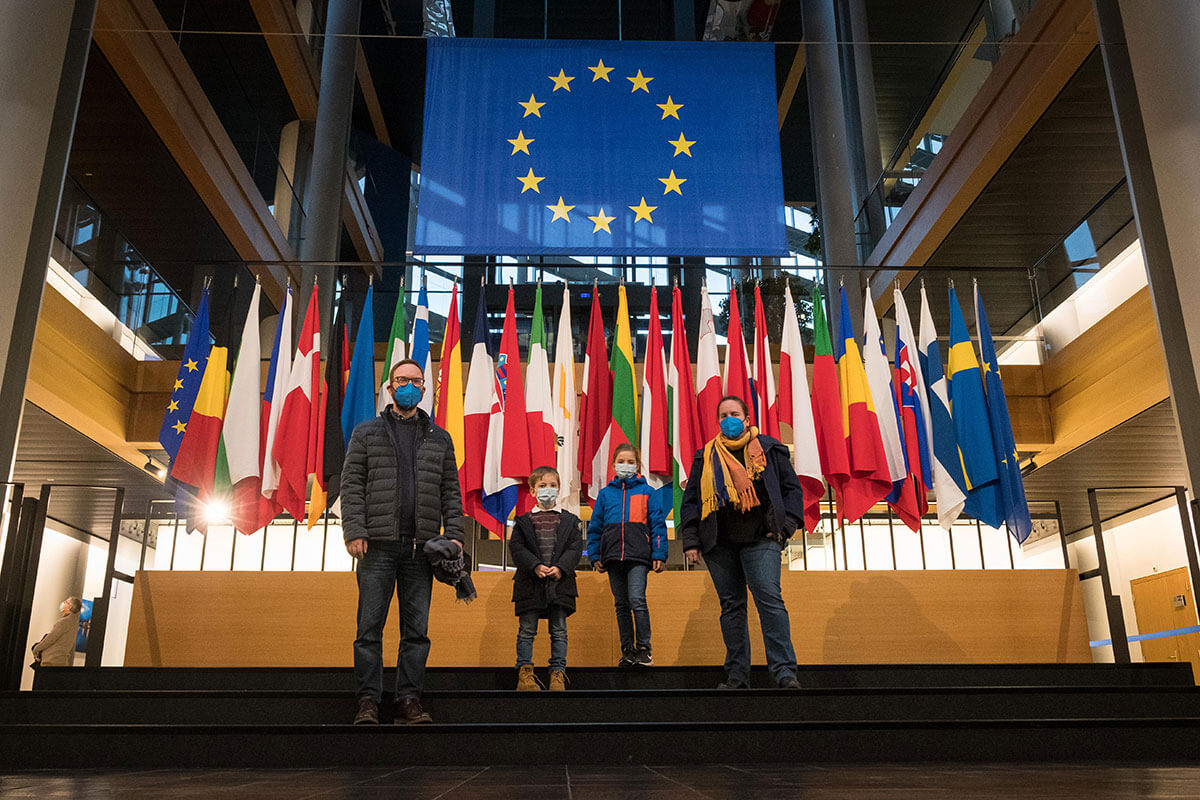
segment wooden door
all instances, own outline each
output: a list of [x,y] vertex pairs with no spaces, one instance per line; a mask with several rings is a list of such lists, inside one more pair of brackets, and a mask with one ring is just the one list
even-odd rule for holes
[[[1197,626],[1197,613],[1194,605],[1187,568],[1181,568],[1154,574],[1130,581],[1139,633],[1148,633]],[[1140,641],[1144,660],[1148,662],[1157,661],[1190,661],[1193,666],[1193,675],[1200,677],[1200,633],[1187,634]]]

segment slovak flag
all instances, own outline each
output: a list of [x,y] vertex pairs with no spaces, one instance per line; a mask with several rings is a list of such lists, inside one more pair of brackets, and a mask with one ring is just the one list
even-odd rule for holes
[[[897,323],[894,377],[893,382],[908,470],[903,486],[892,506],[905,525],[915,532],[920,530],[922,517],[928,513],[927,489],[932,485],[929,450],[929,443],[924,404],[917,387],[924,384],[917,362],[916,345],[905,309],[905,325]],[[901,308],[897,305],[897,319]]]

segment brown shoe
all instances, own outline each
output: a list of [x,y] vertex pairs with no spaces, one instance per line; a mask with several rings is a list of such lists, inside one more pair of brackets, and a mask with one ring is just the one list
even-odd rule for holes
[[395,723],[400,724],[427,724],[432,723],[432,718],[422,707],[417,697],[411,696],[404,698],[396,703],[395,712]]
[[541,688],[534,674],[534,668],[529,663],[518,667],[518,679],[516,689],[518,691],[539,691]]
[[353,721],[354,725],[379,725],[379,709],[378,702],[372,698],[364,696],[358,699],[358,703],[357,712]]
[[550,672],[549,687],[549,691],[565,691],[566,687],[566,682],[565,671],[561,670],[553,670]]

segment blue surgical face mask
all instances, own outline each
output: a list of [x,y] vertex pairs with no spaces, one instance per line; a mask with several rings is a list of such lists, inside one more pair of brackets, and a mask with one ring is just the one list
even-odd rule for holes
[[544,505],[551,505],[557,499],[559,491],[557,487],[542,487],[536,490],[536,496],[539,502]]
[[742,419],[734,416],[727,416],[721,420],[720,427],[723,435],[732,439],[739,437],[743,432],[745,427]]
[[615,465],[614,466],[614,473],[619,478],[626,479],[634,477],[637,473],[637,469],[636,464],[620,463]]
[[417,406],[421,399],[422,395],[422,390],[412,383],[409,383],[394,390],[394,399],[397,406],[404,410],[409,410]]

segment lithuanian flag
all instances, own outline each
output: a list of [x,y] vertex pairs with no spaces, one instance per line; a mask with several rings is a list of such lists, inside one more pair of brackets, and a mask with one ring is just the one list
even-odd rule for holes
[[892,484],[881,436],[878,419],[868,384],[861,353],[852,328],[845,287],[841,291],[840,335],[835,343],[841,392],[842,422],[850,469],[850,477],[843,489],[839,504],[839,515],[847,522],[854,522],[890,492]]

